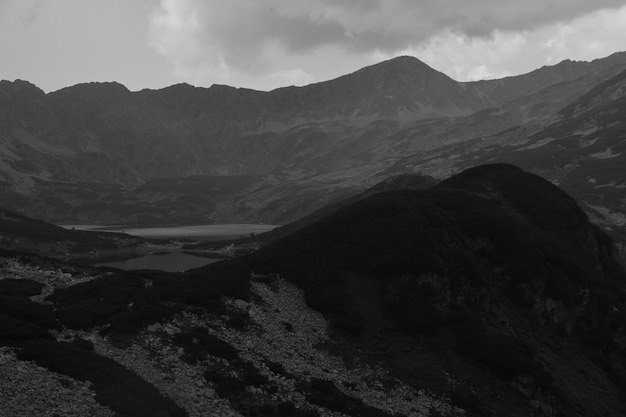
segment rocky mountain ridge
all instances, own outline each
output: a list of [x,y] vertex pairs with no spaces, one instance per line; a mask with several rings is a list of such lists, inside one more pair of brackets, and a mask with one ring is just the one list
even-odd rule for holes
[[[0,82],[0,194],[7,208],[53,221],[117,223],[126,219],[121,208],[109,203],[121,198],[121,206],[132,205],[138,215],[159,222],[166,222],[178,197],[191,201],[210,200],[217,204],[191,203],[180,221],[217,221],[221,219],[286,223],[323,206],[317,201],[330,202],[382,181],[388,170],[408,156],[422,159],[422,168],[432,152],[447,152],[474,143],[489,151],[489,142],[475,142],[489,137],[500,146],[511,144],[511,137],[499,134],[513,129],[526,139],[555,121],[551,116],[626,66],[626,53],[620,53],[588,63],[568,61],[517,77],[461,84],[412,57],[399,57],[339,78],[303,87],[290,87],[264,92],[221,86],[199,88],[181,84],[158,90],[129,91],[117,83],[86,83],[47,94],[26,81]],[[236,176],[256,176],[259,180],[244,192],[238,189],[220,196],[197,193],[184,196],[145,196],[138,187],[161,178]],[[459,170],[435,172],[426,166],[424,174],[442,177]],[[243,195],[255,195],[253,201],[242,199]],[[275,206],[284,209],[272,216]],[[295,191],[303,198],[291,198]]]

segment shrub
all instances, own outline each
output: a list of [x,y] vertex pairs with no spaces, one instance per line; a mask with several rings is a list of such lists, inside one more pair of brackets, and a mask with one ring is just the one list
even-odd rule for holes
[[110,320],[110,326],[104,330],[103,334],[114,333],[129,335],[137,333],[148,325],[165,320],[170,317],[174,313],[175,309],[166,305],[157,303],[153,305],[139,304],[136,303],[130,311],[123,312],[116,315]]
[[416,276],[403,276],[392,281],[387,288],[387,294],[384,301],[384,307],[387,314],[396,320],[400,327],[412,332],[425,333],[436,333],[441,329],[444,322],[444,316],[435,306],[441,295],[435,286],[429,282],[418,283]]
[[60,323],[55,319],[51,306],[36,303],[25,297],[19,296],[6,296],[0,295],[0,313],[6,314],[15,318],[44,328],[61,330]]
[[312,409],[308,409],[298,408],[291,402],[282,402],[277,405],[276,410],[276,417],[319,417],[317,410]]
[[225,260],[210,264],[204,267],[190,270],[181,275],[180,284],[183,288],[181,296],[182,300],[190,300],[189,304],[195,304],[202,305],[203,300],[209,300],[226,296],[248,300],[250,292],[250,270],[246,265],[238,261]]
[[265,363],[269,370],[274,373],[276,374],[285,376],[286,375],[286,371],[284,367],[281,363],[268,360],[266,360]]
[[230,361],[239,357],[237,351],[228,343],[209,333],[204,328],[196,327],[188,331],[174,335],[173,342],[184,349],[185,354],[182,359],[193,364],[197,361],[206,359],[208,355],[219,357]]
[[0,294],[9,296],[13,296],[18,295],[28,297],[40,294],[41,290],[44,285],[38,282],[26,279],[0,279]]
[[187,413],[170,399],[163,397],[157,389],[121,365],[114,361],[68,343],[50,341],[25,344],[18,354],[21,360],[31,360],[55,372],[61,373],[82,381],[91,381],[96,394],[96,400],[101,404],[109,407],[118,415],[144,417],[151,417],[155,415],[173,417],[186,417]]
[[214,383],[216,387],[216,391],[219,396],[223,398],[231,398],[236,397],[246,392],[245,388],[246,386],[245,382],[241,380],[236,376],[232,375],[232,371],[228,366],[218,365],[209,368],[205,371],[204,376],[205,379]]
[[245,381],[249,385],[256,386],[264,384],[268,382],[268,377],[260,373],[253,363],[242,359],[238,359],[235,361],[233,361],[232,365],[237,368],[237,372],[241,380]]
[[250,321],[250,317],[247,312],[237,311],[228,311],[228,318],[226,324],[233,329],[242,330],[247,326]]
[[484,365],[495,375],[506,380],[510,380],[519,375],[528,375],[534,377],[536,385],[546,388],[550,387],[552,383],[552,377],[542,366],[534,361],[532,352],[523,341],[512,336],[495,334],[479,334],[461,338],[459,346],[461,350],[471,358]]
[[345,414],[366,417],[392,417],[387,413],[374,407],[364,404],[362,400],[350,396],[340,391],[332,381],[326,380],[319,378],[313,378],[307,383],[300,383],[299,388],[303,393],[308,402]]
[[39,326],[16,318],[2,313],[0,313],[0,345],[14,345],[14,344],[29,340],[48,339],[52,339],[51,334],[45,329]]
[[78,348],[89,351],[93,351],[94,350],[94,346],[93,342],[90,341],[82,338],[76,337],[71,343],[72,345]]
[[72,286],[65,289],[55,291],[49,298],[59,308],[57,315],[63,324],[71,328],[87,329],[95,325],[103,325],[116,315],[127,310],[137,292],[143,288],[143,275],[124,272],[114,275],[101,278]]
[[332,322],[335,327],[348,334],[353,336],[357,336],[361,334],[365,329],[365,321],[363,317],[360,313],[353,311],[349,311],[347,314],[336,317]]
[[460,384],[455,388],[450,397],[453,404],[475,415],[482,416],[491,414],[485,403],[474,391],[471,387],[465,384]]

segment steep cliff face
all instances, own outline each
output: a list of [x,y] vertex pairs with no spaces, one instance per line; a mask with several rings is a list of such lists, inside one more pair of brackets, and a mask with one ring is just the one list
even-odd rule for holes
[[[470,384],[497,413],[505,411],[489,388],[481,389],[486,373],[507,382],[529,408],[543,409],[544,415],[620,415],[626,411],[621,356],[624,352],[623,314],[626,310],[625,274],[618,261],[610,238],[593,225],[571,197],[549,182],[507,164],[481,166],[466,171],[424,191],[400,191],[378,194],[346,207],[332,215],[260,250],[249,259],[253,270],[278,272],[304,288],[308,303],[336,318],[337,327],[354,331],[389,333],[392,327],[427,343],[422,354],[432,355],[450,375]],[[370,303],[358,303],[366,283],[372,282]],[[476,367],[471,373],[460,358],[471,361]],[[383,321],[372,319],[378,303]]]

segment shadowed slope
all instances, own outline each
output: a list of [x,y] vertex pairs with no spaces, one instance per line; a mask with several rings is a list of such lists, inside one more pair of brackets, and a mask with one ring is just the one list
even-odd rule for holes
[[[340,325],[349,317],[368,328],[368,312],[355,310],[354,296],[363,297],[354,288],[355,279],[374,279],[377,284],[373,288],[382,305],[383,314],[406,333],[429,338],[434,334],[446,334],[462,353],[500,378],[511,381],[526,374],[536,386],[560,396],[557,406],[563,411],[582,406],[589,414],[601,416],[604,411],[626,409],[615,386],[611,387],[610,377],[619,387],[624,376],[620,365],[606,368],[606,373],[594,382],[605,391],[580,392],[575,388],[584,374],[563,372],[565,364],[549,349],[529,350],[528,346],[537,346],[557,340],[572,342],[572,352],[619,354],[623,350],[617,342],[622,332],[618,324],[626,307],[623,285],[626,276],[613,256],[611,239],[588,222],[586,216],[569,196],[547,181],[509,165],[499,164],[470,169],[428,190],[416,191],[404,190],[378,194],[342,208],[335,213],[260,250],[248,258],[252,268],[260,272],[279,272],[305,289],[309,305],[336,316]],[[576,369],[595,366],[581,358]]]

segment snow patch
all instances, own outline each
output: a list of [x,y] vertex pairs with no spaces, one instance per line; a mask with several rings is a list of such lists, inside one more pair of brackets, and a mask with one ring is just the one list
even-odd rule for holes
[[[591,134],[596,132],[598,129],[598,127],[596,126],[591,126],[585,129],[581,129],[574,132],[573,135],[587,136]],[[597,138],[596,137],[593,141],[597,140]]]
[[592,154],[590,154],[590,157],[594,159],[608,159],[617,157],[621,155],[621,152],[616,154],[613,151],[611,147],[609,147],[609,148],[603,151]]
[[626,188],[626,183],[622,183],[618,185],[616,185],[616,181],[614,180],[613,180],[609,183],[595,186],[596,190],[598,188],[608,187],[620,189]]
[[626,214],[622,213],[611,212],[608,208],[587,204],[587,206],[591,208],[600,214],[605,218],[611,223],[618,226],[622,226],[626,225]]
[[544,139],[543,139],[524,147],[518,148],[518,150],[528,150],[538,148],[544,146],[553,141],[557,139],[555,138],[549,137]]
[[599,138],[600,137],[596,137],[590,140],[580,140],[580,142],[579,143],[581,148],[585,148],[590,146],[597,142],[597,141]]

